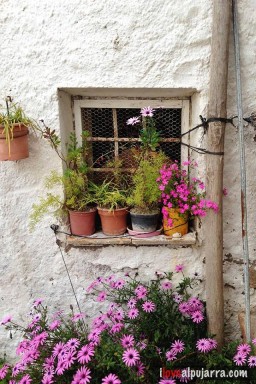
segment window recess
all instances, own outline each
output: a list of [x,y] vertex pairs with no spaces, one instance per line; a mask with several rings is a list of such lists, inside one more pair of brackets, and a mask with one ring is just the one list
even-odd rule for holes
[[[160,133],[161,139],[160,146],[161,150],[165,152],[168,157],[179,162],[188,157],[188,148],[180,145],[180,134],[189,129],[189,100],[181,100],[139,99],[128,100],[110,99],[95,100],[88,98],[84,99],[74,100],[75,129],[78,140],[81,138],[82,131],[85,130],[89,132],[88,142],[90,143],[90,150],[91,154],[90,159],[92,169],[98,180],[104,179],[108,173],[113,171],[113,164],[119,161],[122,165],[121,171],[126,172],[131,172],[134,168],[134,160],[132,152],[136,152],[139,148],[140,144],[139,133],[141,128],[138,124],[133,126],[125,124],[130,117],[138,116],[142,107],[149,106],[156,108],[154,115],[157,129]],[[188,143],[188,137],[184,136],[183,141],[185,137]]]

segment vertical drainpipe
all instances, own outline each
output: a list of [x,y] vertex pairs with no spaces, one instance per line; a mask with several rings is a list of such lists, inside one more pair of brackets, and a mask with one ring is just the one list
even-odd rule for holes
[[247,214],[246,191],[246,165],[245,156],[244,131],[242,101],[241,71],[240,60],[239,31],[238,19],[237,4],[236,0],[232,0],[233,28],[234,37],[235,59],[236,81],[236,91],[238,115],[239,138],[240,160],[241,189],[241,201],[242,223],[242,237],[243,249],[244,271],[245,304],[245,322],[246,336],[247,342],[251,342],[250,308],[250,292],[249,269],[249,255],[248,246],[247,223]]

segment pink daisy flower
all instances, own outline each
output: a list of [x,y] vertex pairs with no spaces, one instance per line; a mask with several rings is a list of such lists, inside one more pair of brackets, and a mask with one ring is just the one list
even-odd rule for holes
[[123,320],[124,316],[124,313],[122,309],[119,309],[115,314],[114,312],[113,318],[118,321]]
[[252,342],[255,346],[256,344],[256,338],[254,338],[253,340],[252,338]]
[[52,356],[50,357],[45,359],[45,362],[43,364],[44,371],[48,371],[52,369],[54,366],[54,357]]
[[192,297],[188,300],[188,304],[191,312],[198,311],[196,310],[201,310],[203,309],[203,305],[201,301],[197,298],[196,297]]
[[155,309],[155,304],[151,301],[145,301],[142,306],[143,310],[148,313],[153,312]]
[[34,308],[37,307],[41,304],[42,304],[42,303],[44,299],[43,298],[39,298],[37,299],[33,302],[33,306]]
[[66,344],[66,345],[69,349],[73,350],[77,349],[80,343],[80,341],[76,338],[71,338]]
[[101,302],[105,301],[107,295],[106,292],[103,291],[99,293],[96,300],[99,302]]
[[56,374],[60,376],[61,375],[62,375],[67,368],[66,365],[65,361],[62,359],[63,360],[59,360],[57,366],[56,370]]
[[134,308],[136,306],[137,300],[135,298],[131,298],[128,302],[127,304],[128,308]]
[[99,283],[100,282],[96,280],[94,281],[90,284],[86,290],[86,292],[91,292]]
[[56,344],[53,349],[52,355],[55,357],[62,351],[64,347],[64,343],[60,342]]
[[138,117],[131,117],[133,118],[129,118],[126,123],[128,125],[137,125],[135,124],[140,123],[140,118]]
[[12,318],[12,316],[11,315],[7,315],[5,316],[4,316],[0,324],[0,325],[4,325],[8,323],[9,322],[11,322]]
[[139,313],[139,312],[137,308],[133,308],[129,310],[127,315],[129,319],[134,319],[138,317]]
[[177,340],[171,344],[171,349],[177,353],[181,353],[183,350],[184,352],[185,346],[184,342],[180,340]]
[[179,311],[183,314],[187,314],[189,310],[189,306],[187,302],[183,302],[179,304]]
[[246,354],[240,353],[239,353],[235,355],[233,359],[233,361],[237,364],[235,365],[240,366],[244,364],[245,364],[246,360]]
[[7,374],[9,367],[9,366],[5,364],[0,370],[0,379],[4,379]]
[[88,345],[84,345],[81,349],[77,354],[77,358],[79,363],[82,364],[88,363],[91,359],[92,356],[94,356],[94,348],[92,346]]
[[12,377],[16,377],[21,371],[21,366],[18,362],[12,369]]
[[177,352],[174,350],[170,350],[166,352],[166,355],[167,361],[172,361],[177,359]]
[[134,339],[133,335],[124,335],[121,339],[121,344],[123,348],[126,348],[133,347],[134,343]]
[[54,330],[58,328],[61,324],[60,320],[55,320],[49,325],[49,328],[50,330]]
[[88,338],[89,341],[97,341],[99,338],[100,333],[101,335],[101,330],[97,328],[98,329],[96,329],[89,333]]
[[170,290],[172,287],[172,283],[170,282],[163,282],[161,285],[163,290]]
[[184,265],[183,264],[179,264],[175,266],[175,272],[177,272],[178,273],[183,271],[184,269]]
[[247,355],[251,352],[251,348],[250,345],[246,344],[242,344],[238,346],[237,349],[238,353],[241,353]]
[[110,373],[112,374],[110,374],[107,376],[103,378],[102,383],[103,384],[121,384],[121,382],[118,377],[114,374]]
[[76,359],[75,356],[75,352],[76,354],[75,350],[68,352],[65,356],[64,360],[63,360],[65,364],[65,368],[68,369],[72,366]]
[[176,384],[176,381],[172,379],[161,379],[159,383],[160,384]]
[[115,333],[120,332],[120,331],[124,326],[124,324],[120,322],[119,322],[115,324],[111,327],[110,331],[113,333]]
[[42,384],[52,384],[53,382],[53,374],[46,373],[46,375],[45,373],[42,379]]
[[248,364],[250,368],[255,367],[256,367],[256,356],[250,356],[248,360]]
[[208,341],[210,346],[210,350],[215,349],[216,349],[218,344],[216,340],[214,339],[208,338]]
[[202,313],[199,311],[195,311],[192,315],[191,317],[193,322],[195,323],[199,323],[203,321],[204,317]]
[[141,376],[144,375],[145,369],[145,368],[144,364],[139,361],[135,367],[135,370],[137,374],[137,376]]
[[43,345],[48,337],[48,333],[45,331],[43,331],[43,332],[39,334],[35,337],[33,341],[35,346]]
[[85,316],[85,314],[83,313],[79,313],[75,314],[72,318],[72,321],[75,322],[76,322],[84,318]]
[[27,374],[19,381],[19,384],[30,384],[32,381],[31,377]]
[[118,290],[123,288],[126,283],[126,281],[122,279],[117,280],[114,284],[114,288],[118,289]]
[[140,358],[139,354],[137,350],[133,348],[129,348],[125,351],[124,352],[122,356],[122,359],[124,362],[128,367],[133,366],[137,365],[136,364],[140,359]]
[[173,300],[178,304],[182,302],[182,296],[180,294],[176,293],[174,293],[173,296]]
[[84,384],[86,384],[90,382],[91,378],[90,373],[91,375],[91,372],[89,368],[85,367],[81,367],[76,373],[73,378],[74,379],[71,384],[76,384],[80,382]]
[[141,285],[140,285],[135,289],[135,293],[138,299],[142,299],[146,298],[147,292],[147,288]]
[[155,110],[149,106],[147,107],[143,107],[140,112],[143,117],[153,117],[154,112]]
[[208,339],[203,338],[203,339],[198,340],[196,344],[196,346],[198,350],[199,351],[205,353],[209,351],[210,349],[210,345]]

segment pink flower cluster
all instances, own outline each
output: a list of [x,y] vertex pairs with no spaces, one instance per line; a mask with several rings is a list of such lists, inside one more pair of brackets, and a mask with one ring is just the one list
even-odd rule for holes
[[[246,364],[247,363],[250,368],[256,367],[256,356],[254,355],[249,356],[252,350],[251,346],[249,344],[243,343],[245,344],[240,344],[237,348],[237,352],[233,359],[233,360],[237,366],[241,366]],[[253,339],[252,342],[255,346],[256,344],[256,339]]]
[[217,341],[215,339],[209,338],[201,338],[203,339],[199,339],[196,344],[196,347],[198,351],[203,353],[207,353],[217,348]]
[[[178,208],[181,214],[188,214],[191,216],[205,217],[207,209],[212,209],[216,212],[218,212],[218,206],[215,202],[205,199],[205,187],[203,182],[199,179],[194,177],[190,180],[186,170],[180,168],[176,161],[170,165],[164,165],[160,171],[160,176],[157,180],[161,194],[161,200],[163,204],[162,212],[164,217],[168,220],[168,225],[172,227],[172,220],[168,218],[168,212],[167,208]],[[190,165],[190,169],[198,165],[188,161],[183,163],[183,165]]]
[[171,349],[166,352],[166,355],[167,361],[172,361],[177,359],[177,354],[178,354],[184,351],[185,347],[185,346],[184,342],[180,340],[175,340],[171,345]]
[[195,297],[192,297],[187,300],[189,301],[184,301],[179,304],[179,310],[182,314],[183,315],[188,317],[192,319],[193,322],[198,323],[202,322],[204,318],[203,312],[203,304],[199,299]]
[[[40,384],[52,384],[68,377],[70,384],[88,384],[95,380],[94,374],[97,369],[97,360],[102,357],[101,349],[107,334],[111,339],[111,343],[117,346],[115,355],[119,357],[118,366],[104,372],[97,377],[97,383],[102,384],[121,384],[122,380],[120,369],[126,370],[143,382],[143,377],[147,375],[147,363],[145,359],[155,350],[157,355],[169,362],[177,360],[179,354],[184,353],[186,343],[177,337],[170,341],[170,346],[168,350],[160,344],[155,345],[145,331],[141,330],[137,335],[136,330],[143,321],[149,324],[155,324],[160,303],[169,302],[173,300],[177,303],[174,307],[180,311],[181,315],[199,324],[203,319],[203,305],[199,298],[186,296],[186,302],[183,298],[185,293],[181,294],[173,291],[170,274],[166,274],[153,281],[152,285],[139,283],[136,279],[130,278],[130,282],[113,276],[107,277],[99,277],[90,285],[89,290],[93,292],[96,301],[102,302],[110,298],[115,301],[108,305],[105,311],[101,311],[99,316],[93,318],[88,329],[84,323],[85,313],[73,313],[68,319],[64,319],[62,312],[56,312],[48,324],[41,299],[35,302],[31,321],[27,329],[25,338],[20,342],[16,351],[21,358],[12,368],[5,364],[0,370],[0,380],[4,379],[8,373],[12,377],[8,384],[29,384],[33,382],[31,366],[40,366]],[[208,352],[216,348],[217,344],[214,339],[199,339],[196,345],[197,350],[204,353]],[[183,274],[184,266],[180,264],[175,267],[175,272]],[[248,363],[253,364],[252,358]],[[124,301],[118,299],[125,297]]]
[[147,107],[143,107],[140,112],[141,116],[136,116],[136,117],[129,118],[126,123],[128,124],[126,125],[135,125],[139,123],[141,123],[141,117],[148,117],[152,118],[154,114],[155,111],[156,110],[149,106]]

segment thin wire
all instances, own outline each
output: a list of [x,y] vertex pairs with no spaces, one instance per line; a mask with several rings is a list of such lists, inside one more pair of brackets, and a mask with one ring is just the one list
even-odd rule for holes
[[[80,313],[82,314],[82,311],[79,304],[75,291],[70,275],[65,260],[63,253],[59,244],[59,239],[58,241],[57,237],[55,229],[54,232],[56,240],[56,244],[57,244],[60,251],[63,262],[65,266],[66,271],[68,276],[71,287],[76,301],[76,303]],[[83,318],[81,318],[82,321],[85,328],[86,328],[86,325]],[[51,228],[53,229],[52,226]]]

